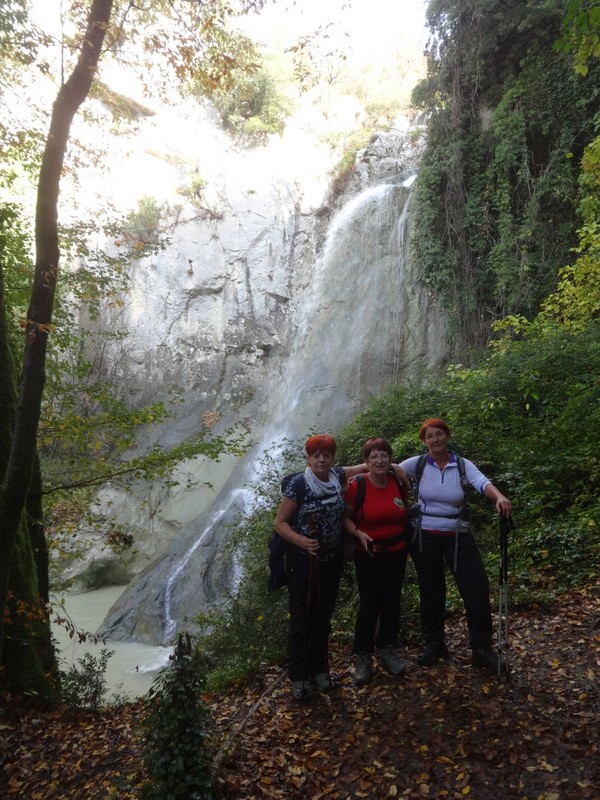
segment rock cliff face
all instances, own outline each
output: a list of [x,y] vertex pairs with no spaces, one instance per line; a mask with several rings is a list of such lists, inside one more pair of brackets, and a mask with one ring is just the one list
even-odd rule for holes
[[[179,136],[161,153],[154,144],[151,159],[159,157],[162,180],[153,186],[156,200],[164,204],[168,241],[156,255],[137,263],[118,318],[107,312],[101,322],[127,333],[110,357],[111,369],[136,404],[176,396],[175,419],[161,428],[158,438],[166,446],[185,439],[208,423],[219,431],[232,424],[249,432],[256,447],[240,463],[227,456],[219,466],[201,459],[182,466],[177,477],[201,482],[197,490],[140,485],[131,495],[107,490],[98,495],[98,509],[107,516],[126,521],[136,540],[136,555],[124,561],[102,550],[91,534],[87,558],[70,570],[82,586],[133,578],[102,630],[112,638],[163,643],[179,622],[216,600],[231,582],[233,568],[221,547],[228,520],[244,511],[244,491],[240,488],[260,450],[282,436],[303,436],[312,425],[333,432],[383,387],[444,359],[443,319],[409,263],[410,184],[419,163],[408,129],[381,133],[360,153],[345,191],[334,198],[328,182],[335,154],[319,144],[318,132],[290,123],[284,137],[274,137],[267,146],[250,151],[236,151],[208,115],[202,121],[179,120]],[[196,198],[177,195],[178,176],[165,171],[165,161],[177,164],[184,140],[202,162],[202,186]],[[152,172],[147,146],[128,160],[130,169],[138,157],[145,177]],[[161,119],[152,123],[155,143]],[[193,136],[182,136],[190,124]],[[214,488],[203,485],[208,476]]]

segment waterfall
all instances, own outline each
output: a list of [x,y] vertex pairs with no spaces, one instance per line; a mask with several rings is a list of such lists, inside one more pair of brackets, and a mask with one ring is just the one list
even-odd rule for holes
[[271,416],[273,421],[263,436],[265,445],[284,436],[302,436],[313,426],[324,432],[336,430],[384,386],[397,380],[401,370],[400,351],[403,297],[403,240],[408,208],[409,190],[401,184],[386,183],[366,190],[347,203],[334,218],[328,230],[323,250],[316,262],[311,284],[304,302],[292,351],[286,365]]
[[333,218],[300,305],[301,311],[293,344],[282,375],[272,389],[268,417],[270,421],[253,449],[234,471],[212,508],[187,525],[160,557],[132,582],[108,615],[100,632],[112,639],[132,638],[151,643],[167,643],[183,620],[190,619],[223,595],[224,586],[233,584],[232,557],[223,550],[229,524],[248,512],[252,498],[243,485],[255,475],[260,454],[285,437],[295,439],[313,429],[334,434],[365,402],[402,376],[405,300],[404,274],[405,232],[409,210],[410,181],[403,183],[384,183],[367,189],[350,200]]

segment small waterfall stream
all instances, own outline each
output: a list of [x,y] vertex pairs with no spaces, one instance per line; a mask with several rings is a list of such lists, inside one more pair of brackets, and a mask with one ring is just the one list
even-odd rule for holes
[[404,274],[405,240],[411,179],[404,183],[384,183],[368,189],[351,199],[333,218],[302,302],[294,344],[277,387],[273,386],[269,423],[258,443],[234,471],[212,508],[188,525],[164,553],[128,586],[105,620],[100,632],[111,639],[132,639],[156,645],[170,642],[180,623],[193,617],[222,594],[224,585],[233,584],[233,565],[221,546],[227,537],[227,526],[247,512],[252,498],[244,484],[254,476],[261,453],[285,437],[293,439],[303,436],[311,429],[335,433],[367,400],[398,379],[403,367]]

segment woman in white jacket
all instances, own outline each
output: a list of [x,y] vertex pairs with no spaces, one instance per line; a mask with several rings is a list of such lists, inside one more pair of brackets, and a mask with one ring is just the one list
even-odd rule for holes
[[[444,639],[446,590],[444,562],[447,564],[455,580],[465,606],[473,664],[495,672],[498,668],[498,655],[492,651],[492,623],[488,580],[478,547],[469,524],[461,514],[465,501],[464,480],[475,489],[495,502],[497,511],[508,517],[512,512],[512,504],[471,461],[464,459],[464,479],[461,475],[456,456],[447,448],[451,430],[441,418],[426,419],[418,434],[429,451],[420,480],[417,501],[420,511],[415,540],[411,547],[411,555],[415,564],[419,581],[421,624],[425,647],[416,660],[422,666],[428,666],[450,657]],[[400,465],[410,478],[415,479],[420,456],[403,460]]]

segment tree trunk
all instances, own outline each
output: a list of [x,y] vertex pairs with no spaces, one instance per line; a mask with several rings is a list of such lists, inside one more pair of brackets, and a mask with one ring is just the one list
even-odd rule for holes
[[[20,515],[15,538],[15,552],[8,576],[8,597],[3,607],[2,622],[5,627],[5,643],[3,657],[8,683],[13,691],[28,692],[53,704],[58,700],[58,669],[52,643],[50,627],[46,606],[47,602],[47,581],[42,591],[38,582],[39,569],[37,560],[34,556],[34,549],[40,552],[40,560],[45,547],[43,529],[38,528],[30,532],[25,521],[25,514]],[[15,364],[9,341],[5,306],[2,255],[0,251],[0,474],[4,473],[9,457],[14,430],[17,407],[17,381]],[[36,542],[30,537],[30,533],[35,534]],[[27,511],[35,511],[32,505]],[[6,569],[3,560],[1,568]]]
[[[26,338],[20,392],[11,447],[0,496],[0,610],[6,605],[12,566],[32,476],[45,375],[47,341],[50,330],[59,263],[58,228],[58,201],[61,175],[72,122],[76,113],[88,94],[95,74],[113,5],[113,0],[92,0],[87,26],[77,63],[70,77],[60,89],[54,104],[39,177],[35,226],[36,261],[34,279],[26,326]],[[4,615],[0,613],[0,661],[2,657],[5,636]]]

